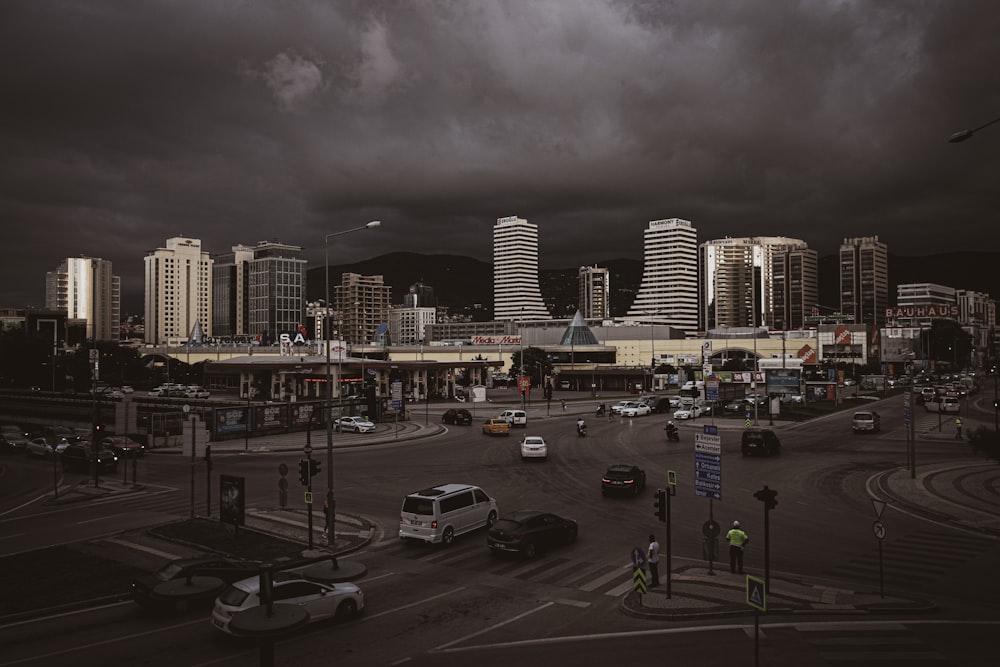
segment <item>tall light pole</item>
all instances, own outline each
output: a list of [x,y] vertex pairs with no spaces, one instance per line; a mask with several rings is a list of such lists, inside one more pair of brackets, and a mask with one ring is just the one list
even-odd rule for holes
[[977,132],[995,123],[1000,122],[1000,116],[978,127],[971,129],[967,129],[956,132],[949,137],[949,143],[958,143],[969,139]]
[[[326,467],[327,487],[326,501],[328,509],[326,513],[326,525],[327,545],[332,548],[335,544],[335,501],[333,487],[333,468],[332,463],[333,453],[332,396],[331,358],[330,351],[330,315],[329,240],[334,237],[378,227],[382,225],[380,221],[372,221],[362,226],[325,235],[325,303],[323,332],[326,340],[326,356],[325,360],[326,390],[325,404],[327,463]],[[342,357],[344,350],[340,350],[338,360]],[[338,399],[341,392],[338,387]]]

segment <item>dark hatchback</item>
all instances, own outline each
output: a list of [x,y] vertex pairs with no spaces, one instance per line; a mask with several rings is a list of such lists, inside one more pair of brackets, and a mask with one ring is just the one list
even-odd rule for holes
[[531,559],[540,552],[556,546],[575,542],[578,534],[578,526],[576,521],[560,517],[554,514],[531,510],[520,510],[508,514],[498,519],[488,532],[487,544],[492,553],[516,553]]
[[750,428],[743,431],[742,435],[741,450],[743,456],[758,454],[769,456],[780,454],[781,448],[781,444],[777,435],[771,429],[754,428]]
[[609,467],[602,478],[602,494],[617,493],[628,493],[632,495],[639,495],[646,486],[646,473],[636,465],[622,464],[617,464]]
[[465,409],[449,409],[442,415],[442,422],[447,424],[460,425],[471,425],[473,419],[471,413]]
[[[173,560],[155,573],[136,578],[130,584],[130,594],[134,602],[144,609],[166,611],[175,608],[176,602],[172,600],[161,600],[156,598],[153,592],[158,585],[165,582],[185,578],[189,576],[214,577],[228,584],[259,574],[261,563],[254,561],[247,561],[214,556],[187,558]],[[218,593],[213,591],[212,596],[193,601],[197,604],[210,607]]]
[[[90,444],[85,442],[68,446],[61,452],[60,459],[62,466],[65,471],[75,470],[88,473],[95,459],[95,455]],[[101,471],[115,472],[117,468],[118,457],[110,450],[106,448],[100,448],[96,455],[96,460]]]

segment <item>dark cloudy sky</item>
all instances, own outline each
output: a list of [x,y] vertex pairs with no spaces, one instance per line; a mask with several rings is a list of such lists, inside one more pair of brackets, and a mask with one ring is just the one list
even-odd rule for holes
[[45,273],[70,255],[110,258],[122,278],[127,306],[141,306],[143,256],[172,236],[197,237],[211,254],[272,238],[304,246],[309,260],[322,264],[324,235],[381,218],[382,229],[340,237],[331,248],[333,264],[400,250],[491,258],[491,228],[497,217],[518,215],[540,225],[542,267],[566,267],[618,257],[641,257],[642,231],[650,219],[680,217],[693,221],[702,241],[723,236],[784,235],[800,238],[827,255],[847,236],[878,234],[899,255],[997,247],[1000,195],[1000,122],[961,144],[948,144],[949,134],[1000,117],[1000,3],[993,1],[714,0],[305,1],[301,0],[82,1],[4,0],[0,5],[0,212],[4,250],[0,259],[0,306],[43,305]]

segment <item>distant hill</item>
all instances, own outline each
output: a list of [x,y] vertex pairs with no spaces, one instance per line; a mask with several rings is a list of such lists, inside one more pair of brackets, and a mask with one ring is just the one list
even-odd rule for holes
[[[452,313],[468,313],[476,320],[492,320],[492,264],[468,257],[443,254],[430,255],[406,252],[395,252],[354,263],[330,266],[331,283],[338,285],[342,272],[353,272],[365,275],[383,275],[386,283],[392,287],[392,301],[399,304],[412,283],[422,282],[433,288],[440,305],[447,306]],[[915,282],[931,282],[959,289],[969,289],[988,293],[995,299],[1000,298],[1000,252],[960,252],[915,257],[889,256],[890,303],[895,303],[896,285]],[[571,318],[578,305],[578,267],[539,270],[539,281],[543,298],[554,318]],[[632,303],[641,281],[642,260],[619,258],[595,263],[610,270],[612,317],[624,316]],[[839,272],[837,255],[829,255],[819,259],[819,302],[827,306],[839,307]],[[313,300],[324,298],[324,267],[317,267],[308,271],[308,299]]]

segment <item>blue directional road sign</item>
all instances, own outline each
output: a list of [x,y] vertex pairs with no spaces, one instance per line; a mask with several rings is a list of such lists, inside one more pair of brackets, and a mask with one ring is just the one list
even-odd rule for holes
[[633,566],[640,569],[645,567],[646,563],[646,553],[640,547],[635,547],[631,552],[630,556]]
[[721,484],[722,480],[721,459],[721,436],[717,435],[713,426],[714,433],[708,433],[709,427],[705,427],[706,432],[695,434],[695,469],[694,488],[696,496],[707,497],[716,500],[721,500]]

